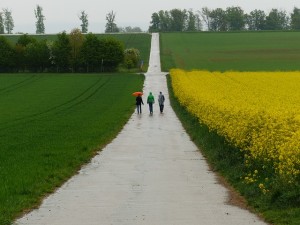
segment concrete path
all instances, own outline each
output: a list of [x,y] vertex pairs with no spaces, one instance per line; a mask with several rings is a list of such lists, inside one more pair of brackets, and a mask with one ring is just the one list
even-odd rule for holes
[[144,105],[142,115],[133,114],[128,123],[114,141],[108,145],[86,166],[77,175],[72,178],[55,193],[44,200],[40,208],[18,220],[15,224],[44,225],[174,225],[236,225],[253,224],[258,225],[265,224],[254,215],[245,210],[226,204],[227,197],[227,191],[224,187],[217,183],[215,175],[210,171],[207,164],[195,145],[190,140],[170,106],[169,102],[165,74],[160,72],[159,41],[158,34],[153,34],[149,69],[146,77],[144,90],[145,94],[143,98],[145,102],[148,92],[152,91],[156,98],[161,90],[166,97],[165,112],[160,115],[158,105],[154,104],[154,114],[150,117],[147,105]]

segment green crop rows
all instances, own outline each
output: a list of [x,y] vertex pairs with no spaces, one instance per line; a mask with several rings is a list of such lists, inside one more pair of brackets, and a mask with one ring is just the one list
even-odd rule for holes
[[89,161],[94,154],[115,137],[126,122],[133,111],[135,100],[132,96],[132,92],[141,90],[144,78],[142,75],[126,74],[108,74],[104,75],[90,74],[49,74],[45,75],[37,74],[0,74],[0,182],[0,225],[9,224],[23,210],[36,206],[45,194],[51,192],[79,169],[81,165]]
[[300,32],[261,32],[217,33],[204,32],[200,33],[161,33],[161,50],[162,70],[167,71],[172,68],[180,68],[188,70],[197,69],[213,71],[226,71],[230,70],[243,71],[281,71],[300,70]]

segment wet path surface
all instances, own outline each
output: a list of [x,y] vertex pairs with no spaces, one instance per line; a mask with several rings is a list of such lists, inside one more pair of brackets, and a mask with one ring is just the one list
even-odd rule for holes
[[[210,171],[203,157],[185,132],[169,104],[165,74],[160,72],[158,35],[154,34],[152,38],[152,45],[149,70],[146,76],[143,100],[146,104],[146,97],[151,90],[157,100],[154,106],[154,114],[150,116],[147,104],[142,107],[143,111],[141,115],[134,113],[124,128],[113,142],[105,147],[95,158],[76,175],[60,188],[57,192],[45,199],[40,208],[18,220],[16,224],[43,225],[109,225],[113,224],[124,225],[140,224],[157,225],[225,225],[264,224],[254,215],[245,210],[226,204],[227,196],[227,191],[224,187],[217,183],[215,175]],[[157,97],[161,90],[166,98],[165,110],[163,114],[159,113]]]

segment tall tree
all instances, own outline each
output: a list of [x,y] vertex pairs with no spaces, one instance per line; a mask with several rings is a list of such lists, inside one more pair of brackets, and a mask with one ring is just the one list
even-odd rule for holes
[[114,38],[110,37],[109,38],[105,38],[100,40],[100,52],[101,62],[103,65],[102,71],[115,71],[120,63],[123,62],[124,58],[124,47],[122,42]]
[[116,17],[116,13],[115,13],[113,11],[109,12],[106,16],[106,20],[107,20],[105,33],[112,33],[119,32],[118,28],[115,22]]
[[212,10],[209,15],[211,20],[210,25],[210,29],[213,31],[227,31],[228,29],[227,16],[226,11],[225,11],[221,8],[217,8],[213,10]]
[[36,34],[44,34],[45,32],[45,27],[44,23],[45,17],[42,12],[43,10],[41,6],[37,5],[35,10],[34,11],[36,19],[37,19],[36,24]]
[[47,41],[45,40],[42,40],[31,43],[28,44],[25,51],[26,65],[27,69],[28,69],[33,72],[43,72],[46,68],[50,67],[50,51],[47,45]]
[[173,8],[170,12],[171,20],[171,30],[174,31],[183,31],[185,30],[185,26],[187,18],[187,14],[186,10],[174,9]]
[[211,15],[211,10],[206,7],[205,7],[203,8],[202,8],[201,12],[199,11],[200,16],[201,14],[202,19],[206,25],[207,26],[207,30],[210,31],[211,29],[211,20],[210,13]]
[[14,49],[11,44],[5,37],[1,36],[0,37],[0,72],[8,72],[12,71],[15,65],[15,59],[14,61],[15,56],[15,52]]
[[85,39],[83,43],[81,51],[81,55],[83,63],[86,67],[86,72],[93,72],[97,70],[97,68],[101,67],[102,63],[101,64],[102,60],[100,53],[101,44],[100,41],[95,34],[90,33],[85,36]]
[[71,53],[71,46],[69,38],[66,33],[65,31],[57,35],[57,39],[54,43],[53,47],[52,52],[54,58],[54,62],[56,66],[57,70],[57,72],[66,72],[68,71],[70,67]]
[[196,29],[197,31],[201,31],[202,29],[202,22],[200,17],[202,16],[199,14],[199,12],[195,14],[196,24]]
[[239,7],[228,7],[226,10],[226,18],[228,25],[228,30],[234,31],[239,30],[244,30],[245,26],[245,15],[243,10]]
[[33,44],[37,42],[33,37],[26,34],[22,35],[18,38],[15,48],[16,56],[15,62],[18,69],[18,71],[24,71],[26,70],[26,66],[32,62],[27,62],[29,61],[26,57],[26,53],[27,55],[26,49],[29,44]]
[[299,30],[300,28],[300,9],[295,7],[294,6],[293,12],[291,14],[291,29],[295,30]]
[[4,21],[3,14],[4,13],[0,12],[0,34],[4,34]]
[[69,36],[71,48],[71,60],[72,72],[76,72],[77,68],[80,64],[80,53],[82,45],[83,45],[84,37],[80,30],[81,29],[76,28],[72,30]]
[[151,24],[149,28],[149,32],[159,32],[160,30],[160,25],[161,27],[160,21],[160,17],[158,13],[153,13],[151,17],[152,21],[151,19],[150,25]]
[[256,31],[260,30],[264,30],[266,26],[266,15],[264,11],[255,9],[257,10],[254,10],[252,11],[244,17],[246,17],[246,25],[248,26],[248,30]]
[[81,11],[81,16],[80,14],[79,18],[81,21],[81,26],[80,24],[81,28],[81,32],[83,33],[87,33],[88,31],[88,26],[89,24],[88,19],[88,15],[84,12],[86,11]]
[[14,26],[14,22],[12,17],[12,13],[11,11],[7,9],[3,9],[4,15],[4,26],[8,34],[11,34],[13,30]]
[[187,24],[186,31],[195,31],[198,29],[196,28],[197,18],[195,14],[194,14],[192,10],[189,10],[187,13]]
[[157,13],[159,14],[160,22],[160,31],[171,31],[171,17],[169,11],[165,11],[161,10]]
[[280,10],[276,9],[272,9],[269,14],[266,18],[266,29],[269,30],[284,30],[288,29],[289,25],[289,18],[286,13],[285,11]]

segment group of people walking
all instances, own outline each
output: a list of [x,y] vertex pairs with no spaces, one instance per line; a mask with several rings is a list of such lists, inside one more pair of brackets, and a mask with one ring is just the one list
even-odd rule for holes
[[[155,99],[152,93],[153,92],[150,92],[147,98],[147,103],[149,106],[150,115],[154,114],[153,113],[153,104],[155,103]],[[140,114],[142,113],[142,109],[141,105],[143,104],[144,105],[143,99],[142,99],[141,95],[139,95],[136,97],[136,101],[137,113]],[[158,97],[158,101],[160,109],[160,113],[163,113],[165,97],[164,96],[162,93],[163,92],[160,92]]]

